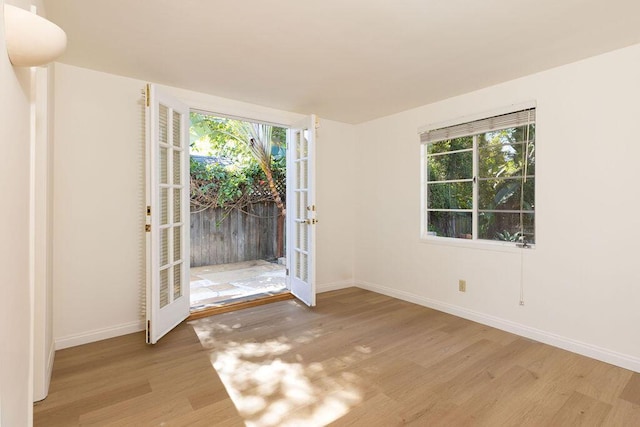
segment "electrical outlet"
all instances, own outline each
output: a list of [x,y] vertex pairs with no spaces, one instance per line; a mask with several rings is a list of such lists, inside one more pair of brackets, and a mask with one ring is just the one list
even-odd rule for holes
[[466,281],[461,279],[460,281],[459,279],[459,291],[462,292],[466,292]]

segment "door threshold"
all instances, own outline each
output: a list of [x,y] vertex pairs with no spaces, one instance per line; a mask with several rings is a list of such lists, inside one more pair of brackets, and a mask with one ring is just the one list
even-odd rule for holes
[[289,300],[295,297],[289,292],[282,292],[274,295],[270,295],[247,301],[242,301],[234,303],[230,303],[215,307],[211,307],[191,312],[190,316],[185,320],[190,321],[214,315],[258,306],[280,301]]

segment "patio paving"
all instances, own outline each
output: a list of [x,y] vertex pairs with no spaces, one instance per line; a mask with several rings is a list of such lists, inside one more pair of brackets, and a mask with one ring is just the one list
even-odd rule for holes
[[227,303],[248,300],[268,295],[272,295],[286,291],[286,283],[285,266],[262,260],[257,260],[230,264],[197,267],[191,268],[191,310],[198,310],[211,307],[216,307]]

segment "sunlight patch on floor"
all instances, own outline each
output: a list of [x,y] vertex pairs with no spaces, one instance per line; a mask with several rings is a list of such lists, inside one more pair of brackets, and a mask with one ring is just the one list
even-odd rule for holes
[[[304,358],[296,349],[318,336],[321,332],[311,329],[292,340],[282,336],[260,342],[224,341],[215,337],[223,337],[235,328],[218,323],[193,324],[204,347],[210,350],[211,361],[239,413],[245,420],[247,426],[254,427],[285,426],[323,426],[338,419],[363,400],[357,375],[341,370],[344,364],[338,357],[322,362],[305,363]],[[352,359],[355,354],[364,354],[367,350],[355,348],[341,356],[344,360]]]
[[[318,363],[306,368],[302,363],[289,363],[277,358],[271,360],[256,362],[243,358],[243,355],[250,355],[256,350],[255,357],[261,357],[271,350],[275,350],[272,356],[280,353],[287,346],[280,346],[267,342],[265,347],[261,348],[254,343],[249,344],[247,348],[241,347],[217,353],[214,358],[213,364],[239,412],[246,420],[248,426],[305,425],[324,425],[337,419],[346,414],[351,406],[358,404],[361,400],[360,392],[347,381],[321,378],[323,369]],[[317,377],[317,383],[312,381],[312,377]]]

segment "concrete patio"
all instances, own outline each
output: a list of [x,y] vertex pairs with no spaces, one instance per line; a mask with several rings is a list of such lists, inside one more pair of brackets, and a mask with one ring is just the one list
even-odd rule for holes
[[245,301],[270,295],[274,295],[286,291],[286,274],[284,265],[261,260],[236,263],[197,267],[191,268],[190,294],[192,311],[215,307],[234,302]]

